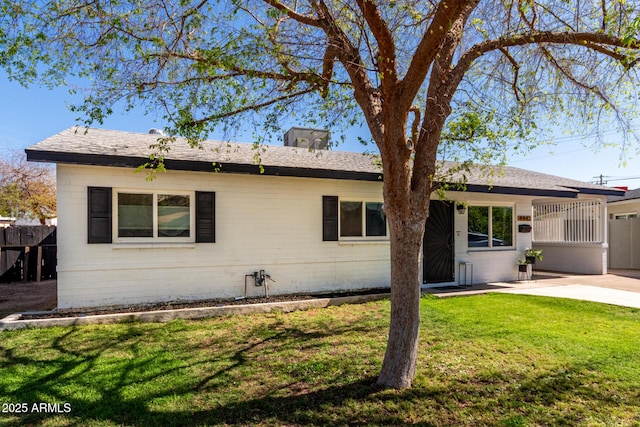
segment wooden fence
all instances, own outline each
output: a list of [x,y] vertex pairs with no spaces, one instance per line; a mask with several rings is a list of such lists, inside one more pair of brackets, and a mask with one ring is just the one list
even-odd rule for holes
[[31,281],[47,280],[56,278],[57,255],[56,236],[56,226],[11,226],[6,228],[0,228],[0,282]]

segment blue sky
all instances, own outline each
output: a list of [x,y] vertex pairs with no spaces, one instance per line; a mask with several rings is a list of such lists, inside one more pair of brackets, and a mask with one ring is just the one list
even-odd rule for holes
[[[75,124],[76,114],[69,111],[66,105],[81,100],[78,96],[72,97],[66,88],[50,89],[38,87],[24,88],[17,83],[8,81],[4,73],[0,72],[0,150],[21,150],[41,140]],[[602,173],[610,186],[627,186],[631,188],[640,188],[640,156],[637,143],[629,152],[626,165],[622,164],[619,148],[608,148],[598,151],[592,147],[592,140],[577,132],[573,135],[563,135],[555,137],[556,145],[543,147],[529,153],[525,156],[510,157],[509,165],[517,167],[584,181],[591,181]],[[146,133],[151,127],[162,127],[162,123],[154,122],[153,118],[136,111],[127,113],[116,111],[101,127],[111,129]],[[354,139],[334,149],[345,151],[362,151],[366,149],[356,141],[357,131],[353,131]],[[604,130],[606,142],[617,142],[622,139],[612,131]],[[305,123],[299,123],[298,126],[304,127]],[[275,145],[281,141],[273,141]]]

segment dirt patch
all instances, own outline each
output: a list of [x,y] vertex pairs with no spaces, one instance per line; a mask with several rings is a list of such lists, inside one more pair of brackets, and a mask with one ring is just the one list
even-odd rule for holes
[[169,302],[131,305],[120,307],[89,308],[78,310],[66,309],[49,313],[27,313],[22,315],[20,319],[40,319],[70,317],[83,317],[97,315],[129,313],[133,313],[164,310],[175,310],[189,308],[223,307],[233,305],[242,305],[266,303],[294,301],[298,301],[311,299],[314,297],[307,295],[284,295],[286,296],[259,297],[255,297],[238,300],[232,299],[213,299],[193,301],[177,301]]
[[48,280],[39,282],[22,282],[0,283],[0,318],[9,314],[26,311],[51,310],[57,306],[57,280]]
[[[48,313],[39,313],[23,314],[20,319],[36,319],[70,317],[81,317],[95,315],[125,313],[192,308],[221,307],[226,306],[309,300],[319,298],[331,298],[379,294],[386,294],[390,292],[389,288],[362,289],[361,290],[316,294],[299,294],[277,295],[267,297],[256,297],[237,299],[212,299],[193,301],[176,301],[147,304],[139,304],[120,307],[91,308],[80,310],[67,309]],[[56,307],[56,280],[38,283],[17,283],[11,290],[10,301],[3,302],[4,294],[0,293],[0,318],[9,314],[27,311],[44,310],[51,310]],[[3,283],[0,287],[0,292],[2,292]]]

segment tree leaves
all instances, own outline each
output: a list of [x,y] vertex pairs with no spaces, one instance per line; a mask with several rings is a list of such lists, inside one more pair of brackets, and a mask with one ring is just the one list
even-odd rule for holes
[[46,219],[56,216],[56,192],[55,177],[51,168],[40,164],[28,163],[23,155],[5,153],[4,158],[0,159],[0,215],[16,217],[25,217],[38,219],[43,224]]

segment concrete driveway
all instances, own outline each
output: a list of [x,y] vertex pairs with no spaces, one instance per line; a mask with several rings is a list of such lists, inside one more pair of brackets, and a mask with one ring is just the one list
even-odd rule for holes
[[602,288],[627,291],[640,293],[640,270],[609,270],[609,274],[605,275],[574,275],[558,273],[545,272],[535,273],[533,279],[542,284],[547,283],[557,285],[577,285],[575,284],[594,286]]
[[606,275],[567,275],[543,272],[534,275],[533,281],[536,286],[528,288],[513,288],[503,291],[509,293],[547,296],[591,301],[629,307],[640,308],[640,270],[612,270]]
[[461,287],[448,290],[444,288],[436,289],[425,289],[425,291],[442,297],[468,295],[489,292],[498,292],[557,297],[591,301],[629,307],[640,308],[640,270],[610,270],[608,275],[576,275],[546,272],[535,272],[531,281],[505,282],[476,285],[469,287]]

